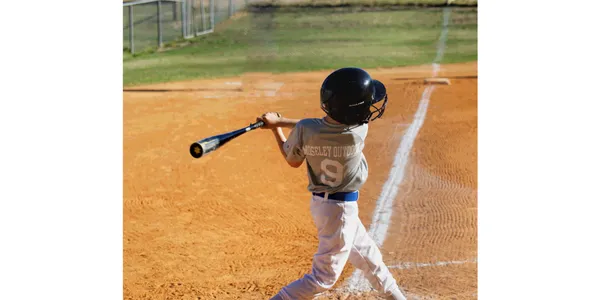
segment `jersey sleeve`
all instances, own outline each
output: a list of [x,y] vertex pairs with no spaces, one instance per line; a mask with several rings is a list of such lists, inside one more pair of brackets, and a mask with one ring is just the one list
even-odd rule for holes
[[288,138],[286,142],[284,143],[283,148],[286,155],[286,160],[290,162],[301,162],[304,160],[305,156],[303,152],[302,145],[303,147],[302,135],[303,129],[301,123],[297,123],[290,133]]

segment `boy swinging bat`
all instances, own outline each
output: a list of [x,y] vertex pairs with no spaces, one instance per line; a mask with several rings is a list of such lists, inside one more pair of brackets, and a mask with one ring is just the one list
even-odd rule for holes
[[[311,299],[316,295],[333,287],[340,276],[344,267],[348,261],[362,271],[373,287],[389,299],[406,299],[383,260],[380,250],[368,234],[358,215],[359,190],[368,177],[368,166],[363,151],[368,129],[368,123],[382,116],[387,102],[387,95],[385,87],[382,83],[371,78],[367,72],[358,68],[342,68],[330,74],[324,81],[321,88],[321,108],[326,114],[324,118],[304,119],[300,120],[284,118],[280,114],[271,112],[262,115],[256,120],[265,124],[259,128],[272,130],[282,155],[291,167],[299,168],[305,160],[309,182],[308,189],[312,194],[310,209],[318,232],[319,243],[317,252],[313,258],[312,269],[310,273],[284,287],[271,300],[284,299],[288,300]],[[283,133],[281,127],[293,128],[288,139]]]

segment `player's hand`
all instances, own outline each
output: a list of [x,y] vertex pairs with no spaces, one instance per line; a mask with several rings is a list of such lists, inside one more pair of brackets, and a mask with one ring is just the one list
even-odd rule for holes
[[257,121],[262,121],[266,124],[261,128],[264,129],[272,129],[277,128],[282,117],[280,113],[274,112],[270,112],[263,114],[261,117],[257,118]]

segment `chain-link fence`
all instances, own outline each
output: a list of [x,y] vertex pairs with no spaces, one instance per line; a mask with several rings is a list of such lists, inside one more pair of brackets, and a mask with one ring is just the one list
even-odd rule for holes
[[133,54],[159,47],[166,43],[178,40],[191,38],[213,32],[215,25],[227,19],[244,7],[245,1],[241,0],[138,0],[123,2],[123,48]]

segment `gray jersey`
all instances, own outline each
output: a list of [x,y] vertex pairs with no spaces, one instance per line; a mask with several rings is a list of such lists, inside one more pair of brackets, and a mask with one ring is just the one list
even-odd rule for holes
[[368,130],[368,124],[350,127],[346,125],[337,125],[329,123],[322,119],[303,119],[293,128],[288,139],[284,145],[284,150],[287,156],[287,160],[291,162],[300,162],[305,158],[307,163],[307,170],[309,181],[308,190],[312,192],[326,192],[330,193],[358,191],[366,180],[368,175],[368,166],[363,153],[364,143]]

